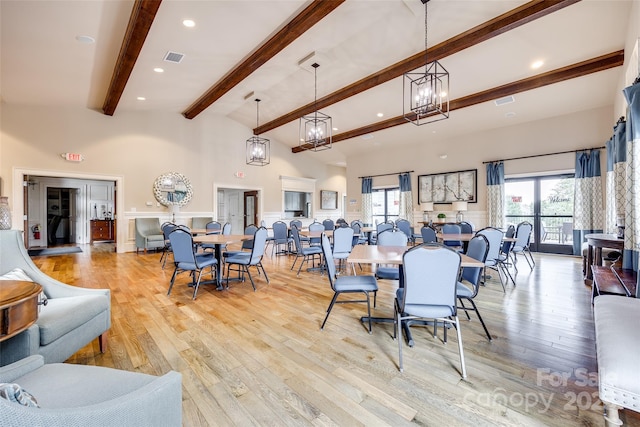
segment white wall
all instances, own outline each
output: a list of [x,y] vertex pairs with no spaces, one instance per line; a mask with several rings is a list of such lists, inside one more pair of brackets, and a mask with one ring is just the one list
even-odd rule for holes
[[[290,148],[271,140],[271,164],[263,167],[245,165],[245,142],[252,134],[252,130],[222,116],[204,113],[193,120],[188,120],[179,114],[152,112],[117,112],[111,117],[91,110],[75,108],[31,107],[3,104],[1,108],[0,127],[0,163],[1,193],[9,196],[13,214],[13,228],[22,229],[22,195],[20,183],[14,182],[16,170],[27,170],[34,174],[46,176],[65,176],[120,180],[118,187],[118,241],[128,242],[128,246],[117,250],[132,250],[132,219],[137,216],[155,216],[165,220],[172,216],[166,207],[156,205],[152,190],[153,182],[157,176],[171,171],[182,173],[190,179],[194,193],[194,199],[179,211],[181,217],[212,215],[216,212],[214,186],[236,188],[243,187],[264,189],[261,213],[281,212],[281,192],[280,175],[316,178],[319,188],[335,189],[341,193],[347,191],[344,168],[328,166],[315,161],[311,153],[293,155]],[[81,153],[86,160],[79,163],[66,162],[59,154],[66,152]],[[244,171],[245,179],[234,177],[237,171]]]
[[[611,135],[614,115],[612,105],[564,116],[481,132],[462,140],[444,140],[438,144],[447,147],[447,159],[440,159],[434,156],[430,144],[420,144],[394,149],[398,155],[390,156],[388,150],[372,150],[347,160],[347,199],[356,200],[356,205],[348,205],[348,219],[361,218],[361,180],[357,177],[386,173],[390,170],[405,171],[414,170],[412,177],[413,198],[415,207],[414,222],[423,219],[418,206],[417,181],[419,175],[471,169],[478,169],[478,186],[477,203],[469,204],[465,219],[470,220],[477,227],[486,226],[486,169],[482,162],[509,158],[602,146]],[[575,154],[565,154],[505,162],[505,175],[574,170]],[[373,187],[398,186],[397,175],[374,178]],[[454,214],[449,205],[437,205],[432,217],[439,212],[444,212],[453,219]],[[423,161],[434,157],[437,161]],[[606,156],[603,150],[603,163]]]

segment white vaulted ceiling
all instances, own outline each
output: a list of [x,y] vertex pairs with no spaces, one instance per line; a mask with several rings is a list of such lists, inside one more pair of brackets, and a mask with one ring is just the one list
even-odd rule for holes
[[[313,52],[318,62],[318,98],[324,97],[424,50],[424,8],[420,0],[346,0],[190,120],[206,120],[209,113],[221,114],[254,129],[256,120],[254,96],[244,99],[251,91],[261,97],[260,120],[262,125],[313,102],[314,74],[297,63]],[[1,56],[0,95],[6,104],[77,106],[102,111],[135,2],[115,0],[70,1],[0,1]],[[313,2],[294,0],[166,0],[162,0],[113,114],[131,110],[167,111],[180,115]],[[457,99],[623,49],[632,1],[581,0],[439,60],[451,73],[450,99]],[[404,124],[372,134],[378,144],[414,143],[429,138],[446,138],[613,104],[621,66],[514,94],[516,102],[498,107],[490,101],[452,111],[450,119],[420,127]],[[398,77],[320,109],[332,116],[337,135],[402,115],[402,77]],[[429,48],[528,3],[523,1],[469,0],[430,0],[429,5]],[[371,140],[358,136],[337,141],[331,151],[308,153],[327,163],[340,164],[346,157],[371,146]],[[293,120],[262,135],[293,147],[298,145],[298,120]],[[180,64],[162,61],[168,51],[185,54]],[[76,36],[89,36],[95,39],[93,45],[79,42]],[[544,60],[544,65],[536,71],[529,67],[534,60]],[[195,20],[195,28],[183,27],[183,19]],[[164,73],[154,73],[154,67],[163,67]]]

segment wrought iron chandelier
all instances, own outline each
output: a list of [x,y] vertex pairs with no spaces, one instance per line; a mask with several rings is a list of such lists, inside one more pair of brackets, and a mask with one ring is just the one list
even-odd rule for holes
[[312,151],[320,151],[330,149],[332,144],[332,121],[331,117],[317,110],[317,73],[318,63],[313,63],[314,73],[314,113],[301,117],[299,130],[300,134],[300,148]]
[[[260,166],[264,166],[270,163],[270,139],[262,138],[258,135],[254,135],[246,141],[246,164]],[[255,99],[256,103],[256,129],[259,125],[259,105],[260,99]]]
[[421,0],[425,8],[425,73],[405,73],[403,79],[403,114],[406,120],[416,125],[420,125],[449,118],[449,72],[436,60],[429,63],[427,56],[428,44],[428,21],[427,4],[429,0]]

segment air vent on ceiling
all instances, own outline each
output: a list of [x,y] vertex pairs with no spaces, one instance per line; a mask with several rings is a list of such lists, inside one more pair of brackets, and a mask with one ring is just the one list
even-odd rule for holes
[[494,101],[495,105],[498,106],[499,106],[512,103],[515,102],[515,98],[512,96],[508,96],[501,98]]
[[180,63],[184,57],[185,55],[180,53],[168,51],[164,58],[164,61],[175,63]]

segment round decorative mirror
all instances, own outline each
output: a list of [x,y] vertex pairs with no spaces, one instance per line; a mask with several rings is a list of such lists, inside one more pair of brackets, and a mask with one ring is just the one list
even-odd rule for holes
[[159,176],[155,181],[153,188],[155,197],[158,202],[165,206],[177,206],[181,207],[186,205],[191,200],[193,191],[190,181],[183,174],[172,172],[170,172]]

